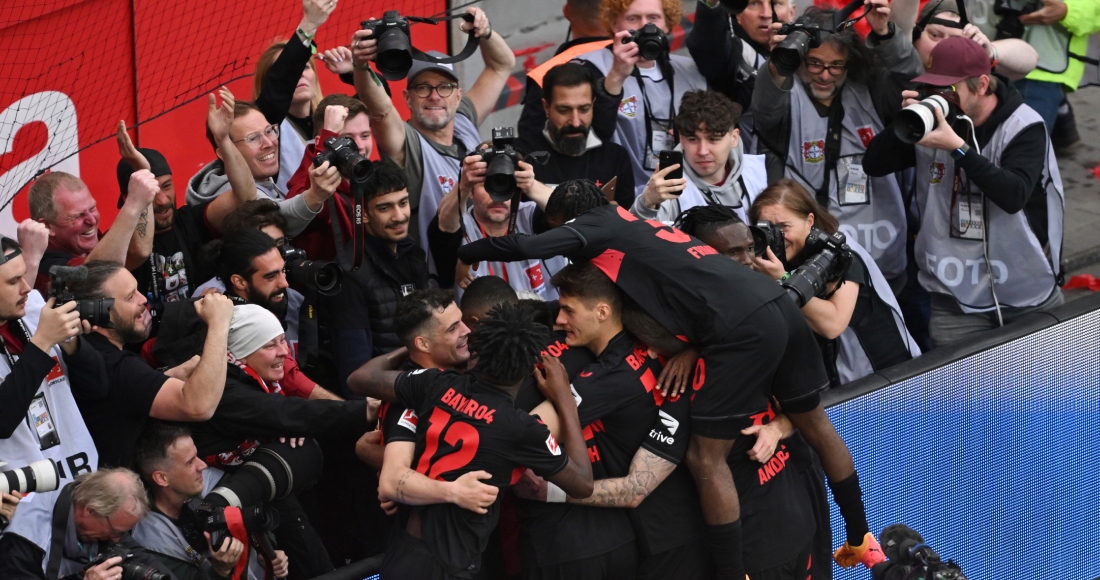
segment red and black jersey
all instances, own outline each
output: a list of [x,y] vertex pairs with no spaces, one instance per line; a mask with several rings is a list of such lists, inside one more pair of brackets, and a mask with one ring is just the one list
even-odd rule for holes
[[[417,439],[417,432],[418,416],[415,410],[409,408],[396,403],[384,402],[379,407],[379,424],[382,436],[382,444],[393,442],[402,441],[415,443]],[[411,371],[423,368],[407,357],[399,367],[399,371]]]
[[[430,369],[401,373],[395,381],[394,390],[398,402],[417,412],[419,432],[413,466],[417,471],[437,480],[452,481],[466,473],[483,469],[492,475],[485,483],[503,489],[510,486],[517,468],[525,467],[544,477],[555,475],[568,464],[568,459],[546,426],[530,415],[515,408],[513,398],[506,392],[483,381],[478,371],[463,373]],[[434,504],[414,508],[419,514],[422,538],[442,567],[450,574],[470,578],[480,567],[481,556],[499,516],[499,500],[483,516],[451,504]]]
[[459,257],[465,264],[483,260],[505,261],[563,255],[573,260],[591,260],[627,294],[667,329],[695,344],[705,344],[722,338],[746,316],[758,307],[783,295],[782,289],[772,281],[719,254],[714,249],[695,238],[658,222],[641,220],[620,206],[607,206],[590,210],[560,227],[536,236],[512,235],[483,239],[459,248]]

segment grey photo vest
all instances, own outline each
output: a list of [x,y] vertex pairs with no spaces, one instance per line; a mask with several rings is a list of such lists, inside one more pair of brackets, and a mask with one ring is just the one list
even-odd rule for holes
[[280,124],[279,155],[279,171],[276,182],[280,191],[289,191],[288,182],[301,165],[306,149],[307,144],[313,141],[301,135],[298,128],[290,120],[286,116]]
[[[494,275],[503,278],[516,291],[533,291],[547,301],[557,300],[559,296],[555,287],[550,284],[551,277],[567,265],[568,261],[562,255],[542,260],[536,258],[509,262],[496,262],[480,261],[477,268],[471,268],[470,273],[475,279],[482,276]],[[534,235],[532,224],[533,217],[536,207],[535,202],[521,202],[516,222],[516,233],[523,235]],[[471,242],[484,238],[481,228],[474,218],[471,206],[464,211],[462,216],[465,233]],[[463,290],[456,285],[454,290],[456,299],[460,300]]]
[[[988,203],[976,185],[970,184],[971,200],[981,205],[988,248],[988,261],[982,239],[960,239],[952,235],[954,163],[947,151],[916,146],[916,200],[922,219],[922,226],[916,240],[915,252],[921,285],[929,291],[953,296],[965,313],[993,311],[995,304],[991,288],[991,272],[1000,306],[1035,307],[1048,299],[1056,286],[1056,275],[1060,269],[1064,208],[1064,194],[1056,160],[1048,138],[1045,165],[1041,180],[1046,193],[1048,249],[1042,247],[1028,223],[1025,212],[1008,213],[993,203]],[[1022,129],[1043,121],[1037,113],[1026,105],[1022,105],[997,128],[982,155],[998,167],[1004,149]],[[962,172],[962,184],[969,183]]]
[[[435,273],[434,262],[430,254],[427,235],[431,220],[436,216],[439,203],[444,196],[457,186],[460,174],[461,160],[439,153],[424,135],[417,132],[421,147],[422,157],[422,185],[418,200],[410,200],[414,205],[415,216],[418,220],[419,244],[428,254],[428,263],[431,273]],[[453,121],[454,138],[461,141],[469,153],[482,141],[476,126],[471,119],[462,114],[456,114]]]
[[[74,481],[75,476],[96,470],[98,466],[98,453],[74,399],[68,377],[68,371],[59,348],[55,346],[48,354],[58,361],[61,372],[51,371],[41,385],[36,395],[42,395],[59,443],[43,450],[36,428],[30,424],[29,409],[24,413],[24,420],[9,438],[0,439],[0,459],[8,463],[2,470],[18,469],[43,459],[50,459],[57,465],[61,478],[59,482],[61,488]],[[16,534],[30,541],[48,553],[50,549],[53,508],[60,494],[60,490],[46,493],[35,492],[24,497],[4,533]],[[32,291],[28,296],[25,315],[22,319],[29,336],[34,334],[44,302],[38,291]],[[0,377],[7,377],[12,371],[6,356],[0,356]],[[32,403],[31,409],[43,409],[41,405]],[[43,560],[44,571],[48,557]]]
[[[841,93],[844,115],[840,140],[840,151],[835,172],[825,176],[825,146],[829,119],[819,115],[801,83],[796,81],[791,91],[791,131],[786,159],[785,176],[802,183],[812,195],[824,181],[828,179],[829,189],[827,210],[839,220],[841,232],[850,240],[856,241],[868,251],[887,280],[895,280],[904,275],[906,266],[906,238],[907,224],[901,189],[895,175],[868,178],[865,174],[861,180],[851,171],[854,166],[862,167],[862,158],[872,137],[883,130],[883,124],[873,106],[870,94],[865,86],[850,82],[845,84]],[[862,202],[850,201],[856,196],[848,193],[849,188],[858,188],[854,193],[863,196]],[[841,194],[849,200],[843,204]],[[861,182],[865,188],[858,192]]]
[[[644,157],[648,147],[647,138],[645,97],[636,77],[631,75],[624,81],[613,141],[626,149],[630,157],[635,178],[636,194],[640,194],[648,180],[652,171],[646,169]],[[707,82],[690,58],[678,55],[671,55],[670,60],[673,76],[674,93],[672,99],[674,116],[684,92],[707,89]],[[609,48],[581,55],[577,60],[590,62],[606,76],[613,63],[613,54]],[[667,81],[658,85],[651,82],[646,83],[646,91],[651,102],[658,90],[667,91]],[[668,110],[648,111],[649,116],[661,119],[671,128],[672,119],[665,119],[669,114]]]
[[[867,251],[855,241],[848,239],[848,245],[863,261],[871,282],[872,290],[878,299],[887,305],[890,310],[897,332],[908,349],[911,356],[915,358],[921,354],[920,348],[908,331],[899,305],[887,281]],[[851,327],[847,327],[837,341],[837,356],[836,365],[840,382],[847,383],[875,372],[872,364],[859,340],[858,333]]]

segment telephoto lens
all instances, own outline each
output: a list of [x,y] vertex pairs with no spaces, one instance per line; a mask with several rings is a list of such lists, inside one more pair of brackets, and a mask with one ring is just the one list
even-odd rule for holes
[[58,490],[60,482],[60,475],[56,465],[51,459],[43,459],[34,462],[27,466],[21,468],[0,472],[0,493],[6,494],[15,491],[25,494],[32,492],[48,492]]
[[937,121],[934,111],[939,109],[949,124],[953,124],[957,117],[952,105],[947,99],[940,95],[933,95],[904,108],[898,115],[893,124],[895,133],[899,139],[908,144],[915,144],[936,128]]
[[785,76],[789,76],[799,69],[814,40],[813,36],[805,30],[798,29],[790,31],[786,38],[773,49],[770,59],[775,65],[777,70]]

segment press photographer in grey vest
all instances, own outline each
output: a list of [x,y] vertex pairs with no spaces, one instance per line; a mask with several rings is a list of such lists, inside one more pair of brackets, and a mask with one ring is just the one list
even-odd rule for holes
[[[410,236],[427,251],[427,226],[436,213],[440,201],[458,182],[462,161],[481,141],[477,124],[490,114],[515,65],[515,57],[502,36],[493,32],[488,18],[480,8],[470,7],[465,12],[473,16],[473,22],[462,22],[461,31],[472,31],[477,38],[485,67],[473,85],[464,92],[452,65],[414,60],[408,75],[404,97],[411,114],[407,123],[402,121],[393,103],[368,64],[377,57],[377,41],[370,30],[358,30],[351,39],[355,85],[360,98],[371,112],[371,127],[380,153],[404,169],[412,215],[410,222]],[[429,253],[429,268],[435,270]],[[429,52],[435,57],[444,56],[437,52]]]
[[[684,162],[654,172],[642,193],[635,200],[629,211],[645,219],[654,219],[670,225],[686,210],[703,205],[721,205],[733,209],[743,221],[748,221],[748,210],[754,199],[768,185],[764,155],[745,155],[738,122],[741,107],[716,91],[692,91],[684,94],[675,122],[679,138],[677,149],[682,152]],[[683,178],[668,179],[669,173],[682,167]]]
[[[938,347],[1008,323],[1025,313],[1062,304],[1060,263],[1064,212],[1064,196],[1058,167],[1042,119],[1009,83],[991,73],[989,59],[979,44],[962,36],[942,40],[932,52],[932,67],[913,81],[923,84],[948,111],[946,115],[928,99],[918,104],[914,90],[903,93],[906,112],[871,142],[864,162],[869,175],[886,175],[912,167],[916,169],[916,204],[922,218],[921,229],[916,238],[915,251],[920,284],[932,294],[930,333],[934,345]],[[901,129],[908,143],[894,129]]]
[[[682,15],[681,0],[603,0],[600,17],[613,39],[609,47],[579,56],[577,60],[595,68],[603,78],[601,96],[614,99],[618,104],[614,141],[626,148],[630,155],[633,168],[636,193],[640,194],[651,173],[657,169],[659,151],[673,148],[676,144],[673,123],[682,95],[689,90],[705,90],[708,84],[690,57],[669,54],[668,36]],[[607,108],[596,107],[595,125],[602,125],[600,114],[606,115]]]
[[[802,184],[840,223],[840,231],[867,249],[896,294],[905,283],[907,226],[901,175],[870,178],[862,168],[867,143],[888,125],[898,110],[901,84],[924,70],[910,42],[889,20],[890,8],[886,0],[867,0],[867,20],[873,30],[864,43],[850,26],[836,33],[835,11],[812,8],[796,23],[810,27],[780,39],[754,88],[753,105],[759,150],[767,154],[770,183],[786,176]],[[796,51],[793,43],[803,39],[805,50]]]
[[38,469],[46,469],[45,478],[38,474],[35,486],[12,487],[13,494],[37,491],[32,498],[21,503],[9,521],[0,521],[0,578],[41,577],[50,545],[50,521],[58,493],[46,480],[54,480],[59,487],[71,482],[76,476],[96,470],[100,457],[77,406],[76,398],[101,399],[107,396],[109,385],[102,356],[79,334],[92,328],[78,317],[77,304],[71,301],[54,308],[55,298],[44,301],[39,292],[31,290],[50,233],[45,225],[27,219],[17,227],[20,243],[6,237],[0,238],[0,351],[0,460],[7,463],[3,470],[20,470],[38,462]]

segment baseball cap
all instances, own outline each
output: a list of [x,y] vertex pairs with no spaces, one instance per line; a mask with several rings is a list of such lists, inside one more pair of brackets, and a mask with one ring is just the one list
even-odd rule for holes
[[957,4],[955,0],[929,0],[920,11],[917,20],[919,22],[929,19],[936,14],[947,12],[951,12],[957,14],[961,14]]
[[953,36],[938,43],[933,49],[930,56],[930,64],[923,75],[914,78],[911,82],[939,86],[947,86],[955,84],[967,78],[990,74],[992,66],[989,56],[977,42],[962,36]]
[[[452,64],[448,64],[432,62],[428,62],[414,59],[407,76],[408,84],[411,85],[416,77],[423,72],[434,71],[446,76],[448,76],[456,82],[459,80],[455,72]],[[449,56],[438,51],[430,51],[425,54],[438,58],[446,58]]]
[[[148,148],[139,148],[138,151],[143,154],[150,165],[150,169],[155,178],[165,175],[170,175],[172,172],[165,157],[158,151]],[[118,208],[122,208],[128,189],[128,182],[131,176],[135,171],[125,159],[120,159],[116,168],[116,173],[120,189],[120,196],[118,200]]]

